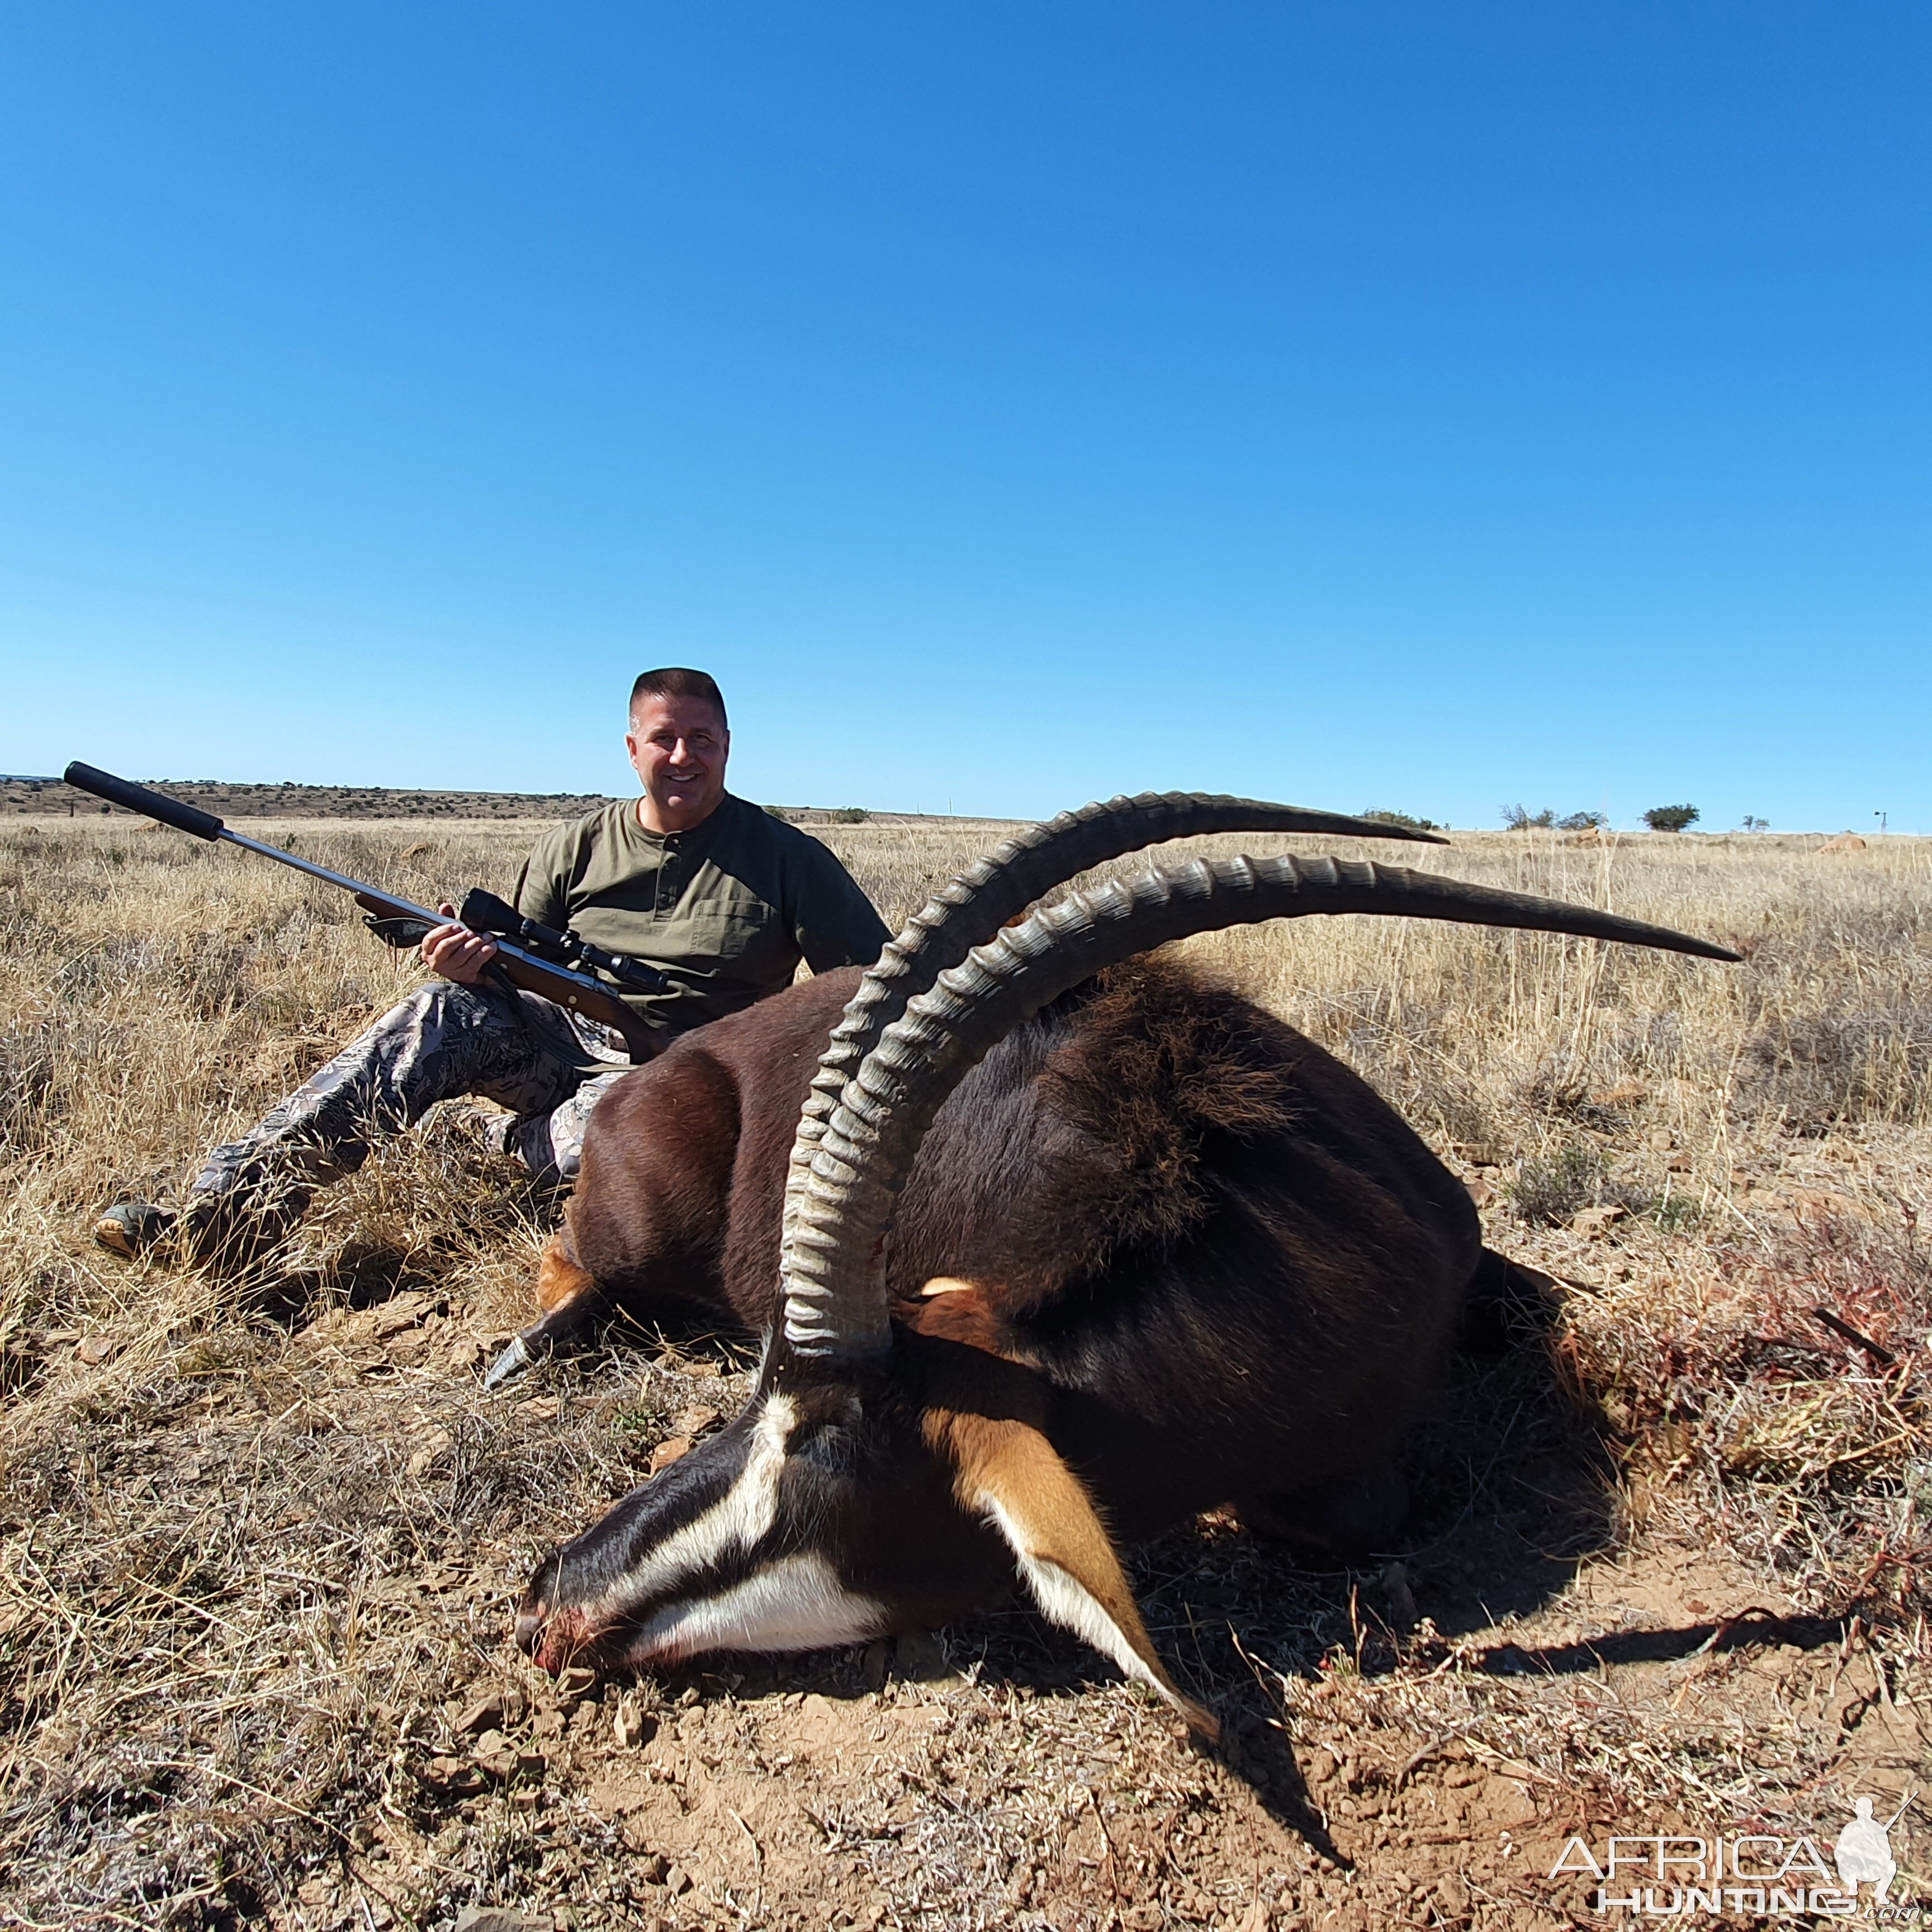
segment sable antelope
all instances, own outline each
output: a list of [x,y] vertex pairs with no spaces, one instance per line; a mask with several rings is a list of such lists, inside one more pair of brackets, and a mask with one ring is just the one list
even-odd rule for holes
[[625,1080],[598,1108],[587,1132],[581,1174],[564,1226],[544,1248],[536,1287],[544,1316],[512,1342],[489,1371],[486,1386],[506,1382],[616,1306],[646,1319],[682,1316],[732,1322],[755,1334],[770,1325],[776,1303],[778,1190],[802,1106],[814,1136],[872,1042],[912,997],[1036,900],[1082,872],[1152,843],[1228,831],[1337,834],[1446,844],[1430,832],[1304,808],[1210,795],[1167,794],[1092,804],[1016,834],[942,889],[887,950],[862,987],[857,970],[824,975],[732,1018],[680,1037],[641,1075]]
[[[1329,1054],[1244,1001],[1139,954],[1186,934],[1308,913],[1377,912],[1598,936],[1730,960],[1724,948],[1607,914],[1367,864],[1277,858],[1194,863],[1072,895],[1010,928],[1002,922],[1038,896],[1043,853],[1084,868],[1088,845],[1148,842],[1136,812],[1172,801],[1117,801],[939,896],[859,982],[830,975],[708,1029],[625,1082],[598,1112],[551,1289],[564,1308],[636,1288],[643,1256],[656,1293],[708,1304],[715,1280],[740,1318],[767,1331],[759,1386],[741,1415],[538,1567],[520,1609],[518,1640],[548,1669],[583,1660],[640,1666],[711,1650],[806,1649],[947,1621],[1024,1582],[1039,1606],[1212,1733],[1214,1719],[1175,1688],[1147,1638],[1114,1546],[1230,1500],[1263,1526],[1336,1544],[1372,1540],[1400,1514],[1394,1456],[1448,1348],[1483,1255],[1467,1193],[1390,1108]],[[667,1142],[663,1105],[698,1151],[656,1198],[637,1196],[637,1144]],[[812,1055],[839,1003],[845,1010],[812,1076]]]

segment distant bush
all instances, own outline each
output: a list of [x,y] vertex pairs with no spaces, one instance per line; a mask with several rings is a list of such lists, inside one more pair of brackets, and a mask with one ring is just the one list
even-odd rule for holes
[[1552,827],[1556,823],[1553,808],[1546,808],[1534,814],[1520,802],[1502,808],[1502,821],[1505,828],[1512,830]]
[[764,808],[766,814],[782,823],[790,823],[789,813],[784,808],[773,805],[767,805]]
[[858,824],[868,822],[870,814],[866,808],[854,806],[834,809],[830,814],[831,822],[843,824]]
[[1672,805],[1650,808],[1642,814],[1645,824],[1653,831],[1679,833],[1700,818],[1700,810],[1693,805]]
[[1510,1191],[1516,1214],[1530,1224],[1560,1224],[1600,1197],[1606,1163],[1601,1153],[1589,1142],[1570,1140],[1545,1157],[1526,1157],[1520,1163],[1516,1178]]
[[1425,830],[1442,829],[1436,821],[1397,811],[1380,808],[1364,810],[1358,816],[1369,821],[1414,830]]
[[1557,828],[1571,832],[1606,829],[1610,823],[1606,814],[1596,811],[1579,811],[1568,814],[1556,821]]
[[1684,1234],[1700,1220],[1702,1211],[1700,1202],[1694,1194],[1670,1192],[1666,1191],[1649,1210],[1650,1217],[1664,1234],[1674,1235]]

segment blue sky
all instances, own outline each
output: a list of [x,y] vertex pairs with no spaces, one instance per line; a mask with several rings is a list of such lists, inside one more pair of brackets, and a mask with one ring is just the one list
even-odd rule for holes
[[1504,802],[1610,812],[1694,800],[1706,824],[1932,830],[1928,668],[1932,15],[1920,4],[69,4],[0,16],[0,770],[50,771],[75,755],[136,775],[530,789],[621,789],[622,693],[649,664],[708,666],[733,700],[736,788],[762,800],[1030,815],[1122,790],[1179,785],[1492,824]]

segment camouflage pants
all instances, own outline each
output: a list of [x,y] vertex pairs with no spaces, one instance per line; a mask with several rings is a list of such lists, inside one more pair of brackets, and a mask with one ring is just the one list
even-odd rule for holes
[[[440,1101],[477,1095],[511,1109],[511,1118],[491,1123],[485,1138],[542,1178],[574,1178],[589,1117],[598,1100],[631,1066],[620,1035],[536,995],[440,982],[411,993],[238,1140],[216,1148],[190,1187],[187,1204],[279,1205],[299,1211],[310,1184],[331,1182],[354,1172],[366,1160],[374,1141],[402,1132]],[[586,1060],[609,1063],[609,1071],[587,1071]]]

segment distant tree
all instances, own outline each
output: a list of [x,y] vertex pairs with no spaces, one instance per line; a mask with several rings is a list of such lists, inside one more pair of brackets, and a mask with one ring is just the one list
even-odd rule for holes
[[1512,830],[1552,827],[1556,821],[1553,808],[1546,808],[1532,814],[1522,803],[1506,806],[1502,808],[1502,821],[1505,828]]
[[1607,814],[1600,811],[1577,811],[1556,820],[1557,828],[1572,832],[1606,828],[1609,823]]
[[1701,817],[1698,808],[1688,804],[1664,806],[1649,809],[1642,814],[1645,824],[1654,832],[1681,832]]
[[1442,829],[1436,821],[1397,811],[1381,808],[1371,808],[1363,811],[1359,815],[1369,821],[1414,830],[1430,830]]
[[1748,832],[1762,832],[1770,829],[1768,820],[1747,814],[1742,821],[1742,829]]
[[830,815],[832,822],[843,824],[857,824],[868,822],[870,814],[866,808],[852,806],[833,810]]

